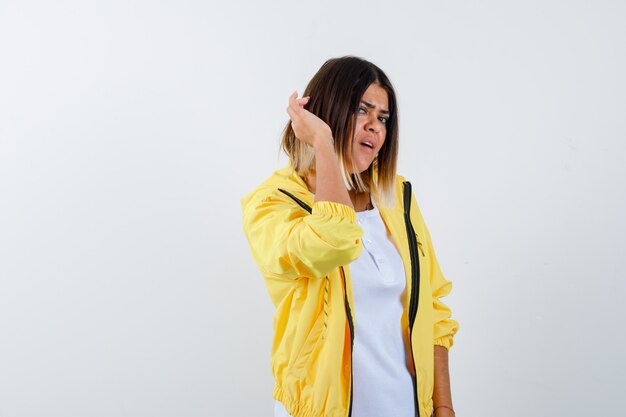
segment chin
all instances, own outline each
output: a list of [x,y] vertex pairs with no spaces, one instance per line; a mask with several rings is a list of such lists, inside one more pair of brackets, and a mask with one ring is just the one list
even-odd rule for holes
[[[353,155],[356,168],[359,173],[362,173],[368,170],[373,163],[373,156],[364,154],[365,153],[357,152],[355,151]],[[352,160],[349,156],[348,159],[345,163],[346,171],[351,175],[355,173],[352,170]]]
[[[368,163],[361,163],[357,162],[356,164],[357,170],[359,173],[362,173],[368,170],[372,164],[371,161],[368,165]],[[351,165],[348,165],[347,168],[350,175],[355,174],[353,173]]]

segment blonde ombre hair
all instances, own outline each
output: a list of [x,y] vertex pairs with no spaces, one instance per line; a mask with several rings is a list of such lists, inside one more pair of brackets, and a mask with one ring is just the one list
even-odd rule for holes
[[[303,92],[303,96],[311,96],[305,108],[328,124],[332,131],[335,151],[340,162],[340,170],[347,189],[359,192],[370,192],[378,197],[381,205],[391,207],[395,200],[395,185],[398,150],[398,116],[396,96],[390,81],[381,69],[366,60],[352,56],[347,56],[327,60],[313,77]],[[386,137],[383,145],[373,162],[364,172],[360,174],[352,157],[352,175],[345,167],[346,153],[351,151],[351,142],[354,136],[354,127],[356,123],[357,112],[362,96],[371,84],[377,84],[387,92],[390,112],[386,127]],[[313,148],[295,137],[290,120],[283,131],[281,148],[288,156],[295,170],[301,177],[306,178],[310,173],[315,172],[315,154]]]

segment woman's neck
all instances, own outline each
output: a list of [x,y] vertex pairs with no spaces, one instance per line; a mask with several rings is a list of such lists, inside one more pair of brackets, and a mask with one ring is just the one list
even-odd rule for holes
[[369,192],[357,193],[351,190],[349,191],[349,195],[352,201],[355,211],[359,212],[373,209],[373,205],[372,205]]
[[[358,212],[363,211],[370,210],[374,208],[371,202],[370,193],[368,192],[364,192],[358,193],[354,190],[348,190],[348,193],[353,205],[354,209]],[[312,194],[315,194],[316,190],[315,186],[316,182],[315,172],[310,172],[304,179],[306,185],[309,190]]]

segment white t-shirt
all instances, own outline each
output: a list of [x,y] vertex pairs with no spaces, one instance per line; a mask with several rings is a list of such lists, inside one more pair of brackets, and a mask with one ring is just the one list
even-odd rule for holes
[[[386,229],[376,205],[372,202],[374,209],[357,213],[357,222],[364,231],[362,242],[364,249],[359,258],[350,264],[350,270],[354,295],[353,313],[355,317],[355,332],[353,352],[353,417],[415,417],[416,413],[413,389],[413,379],[407,367],[408,353],[402,336],[401,319],[403,312],[402,295],[406,286],[404,267],[399,253],[387,235]],[[291,417],[279,401],[275,401],[274,417]]]

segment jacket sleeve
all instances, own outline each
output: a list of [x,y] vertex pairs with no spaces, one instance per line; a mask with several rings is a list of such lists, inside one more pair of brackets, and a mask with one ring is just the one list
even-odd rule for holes
[[330,201],[318,201],[313,204],[311,214],[290,198],[279,191],[275,191],[255,196],[244,204],[242,200],[244,232],[248,240],[253,257],[264,275],[280,278],[295,279],[301,277],[323,278],[340,265],[346,265],[357,259],[362,250],[361,239],[364,231],[356,223],[356,211],[347,205]]
[[415,215],[414,220],[421,221],[424,228],[425,234],[422,242],[425,246],[425,256],[429,257],[430,270],[430,274],[429,278],[432,294],[434,322],[434,345],[438,345],[450,349],[453,344],[453,339],[459,327],[459,323],[455,320],[451,319],[451,309],[445,304],[440,299],[450,294],[452,287],[452,282],[446,279],[443,274],[435,254],[434,248],[428,227],[425,223],[418,204],[413,193],[411,203],[412,211],[415,210]]
[[459,326],[458,322],[451,318],[451,310],[447,305],[439,300],[448,295],[452,289],[452,282],[446,279],[442,273],[436,257],[429,230],[425,224],[427,255],[429,259],[431,267],[430,276],[430,281],[432,292],[434,323],[434,345],[439,345],[448,349],[452,348],[454,336],[458,330]]

